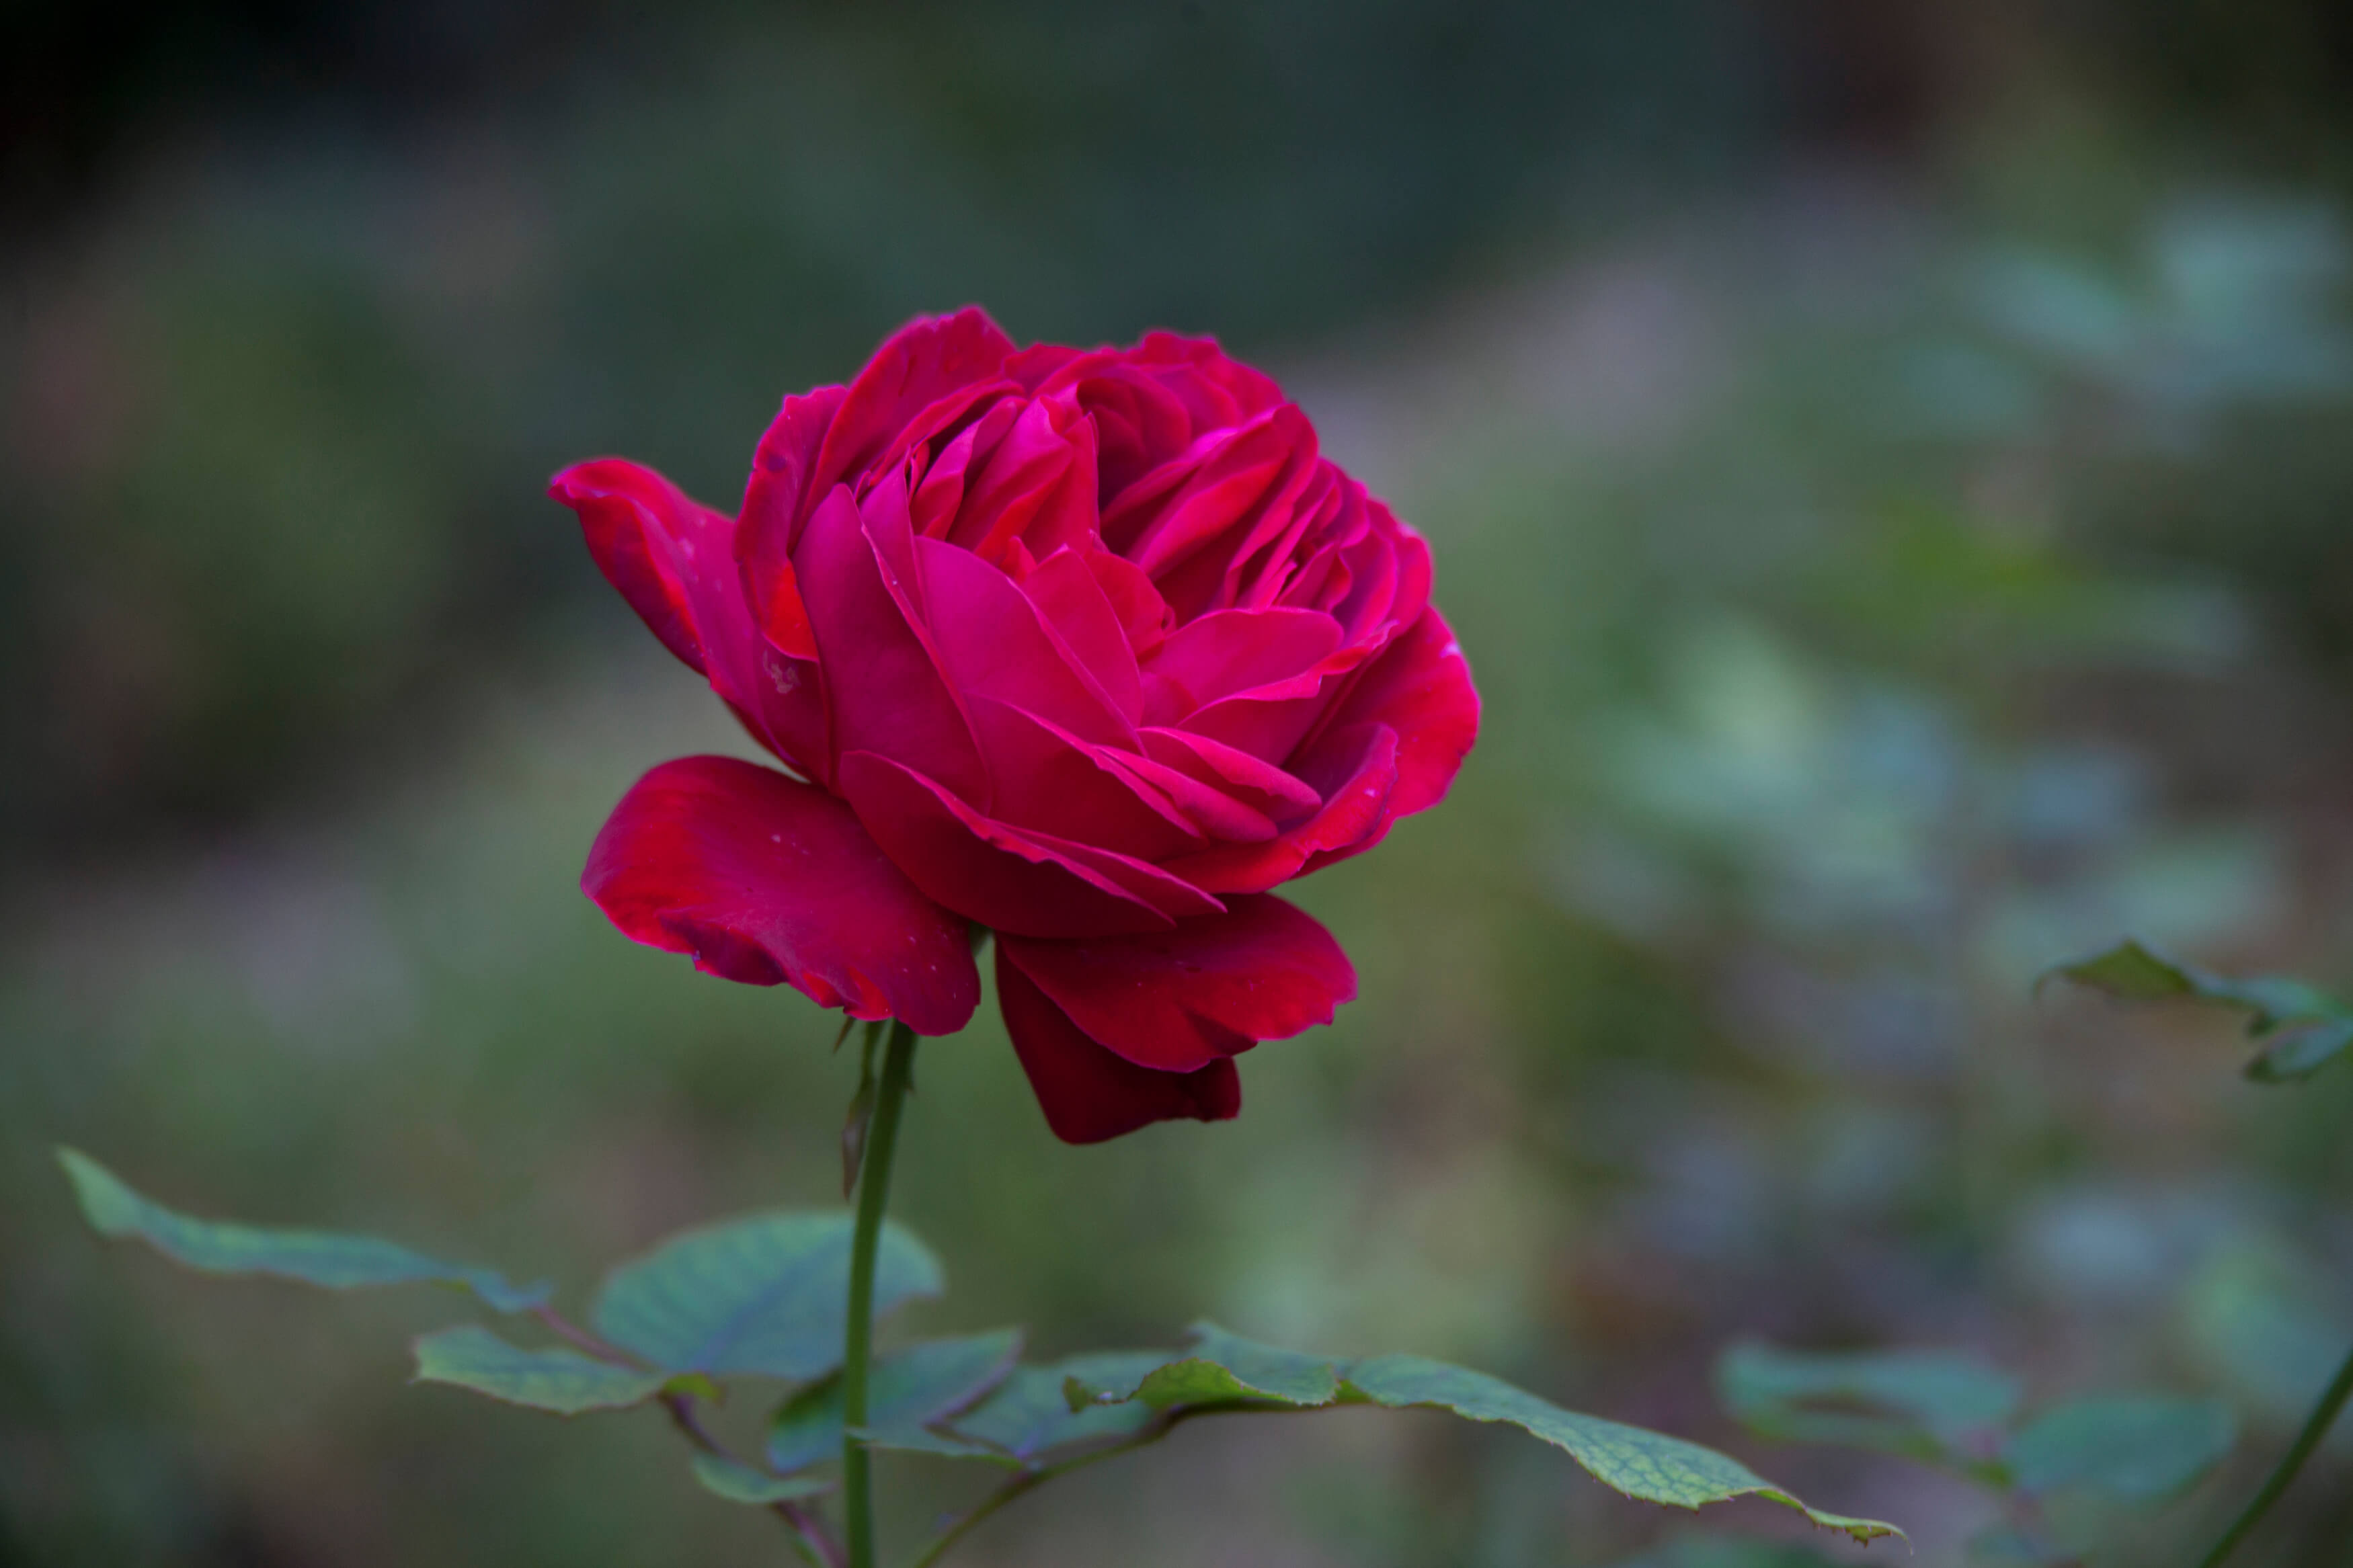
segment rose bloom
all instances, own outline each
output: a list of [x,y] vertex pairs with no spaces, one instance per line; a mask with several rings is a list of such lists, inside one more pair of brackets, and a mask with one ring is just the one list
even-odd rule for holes
[[850,383],[789,397],[760,442],[739,513],[709,510],[642,465],[598,458],[557,474],[551,492],[576,511],[596,563],[669,649],[700,672],[784,770],[706,755],[659,765],[623,798],[592,847],[583,887],[623,931],[736,982],[792,984],[823,1005],[939,1036],[963,1027],[980,997],[970,923],[994,931],[997,992],[1008,1031],[1053,1131],[1074,1143],[1107,1140],[1164,1118],[1229,1119],[1240,1106],[1235,1055],[1324,1022],[1356,992],[1353,967],[1322,924],[1267,889],[1373,847],[1397,819],[1440,801],[1475,737],[1479,701],[1455,638],[1431,603],[1425,542],[1319,452],[1314,427],[1269,378],[1228,358],[1212,340],[1153,332],[1131,348],[1017,347],[980,310],[970,309],[902,329]]

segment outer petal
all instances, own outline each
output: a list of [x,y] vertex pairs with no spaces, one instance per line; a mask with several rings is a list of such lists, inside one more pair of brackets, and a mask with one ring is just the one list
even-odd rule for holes
[[592,553],[605,574],[670,651],[708,678],[714,690],[733,708],[755,738],[810,777],[826,777],[825,710],[812,667],[765,646],[754,624],[733,552],[734,521],[695,502],[654,471],[623,459],[598,459],[563,470],[551,483],[551,494],[576,510]]
[[1064,1142],[1082,1144],[1107,1141],[1165,1119],[1226,1120],[1237,1116],[1241,1103],[1239,1077],[1230,1059],[1221,1056],[1193,1073],[1163,1072],[1138,1067],[1094,1043],[1007,957],[1000,945],[997,967],[998,997],[1011,1040],[1052,1131]]
[[978,1000],[978,981],[965,921],[924,898],[866,834],[849,807],[819,789],[742,760],[699,755],[663,763],[644,776],[619,803],[594,844],[582,888],[625,933],[644,943],[692,955],[698,969],[750,984],[790,984],[826,1006],[842,1005],[855,1018],[898,1017],[923,1035],[951,1035],[965,1025]]
[[585,540],[598,567],[668,649],[700,673],[710,674],[705,648],[715,629],[700,626],[694,591],[731,556],[733,521],[695,502],[657,471],[624,458],[600,458],[565,468],[550,480],[549,495],[574,510],[582,525]]
[[1451,628],[1434,606],[1427,606],[1410,628],[1398,637],[1361,671],[1324,723],[1328,733],[1366,722],[1389,725],[1399,736],[1397,784],[1388,805],[1390,817],[1409,816],[1441,801],[1477,735],[1481,705],[1466,660]]
[[734,545],[756,621],[769,642],[793,658],[815,660],[816,648],[789,556],[807,515],[822,497],[809,494],[818,448],[844,399],[846,389],[836,384],[785,399],[780,412],[760,441],[742,506]]
[[1226,913],[1186,921],[1169,932],[1061,942],[1000,935],[1001,962],[1014,965],[1089,1037],[1137,1066],[1172,1072],[1191,1072],[1265,1039],[1285,1037],[1332,1019],[1336,1005],[1356,996],[1355,972],[1337,943],[1316,920],[1280,899],[1263,894],[1233,899]]

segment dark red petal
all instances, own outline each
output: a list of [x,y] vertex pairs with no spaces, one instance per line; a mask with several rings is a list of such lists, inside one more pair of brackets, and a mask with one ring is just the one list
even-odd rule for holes
[[550,496],[575,510],[592,557],[607,579],[670,652],[699,672],[707,673],[704,628],[699,627],[691,592],[695,579],[718,565],[714,557],[730,553],[733,521],[694,501],[655,470],[625,459],[600,458],[566,468],[550,480]]
[[1185,712],[1233,695],[1252,692],[1270,700],[1312,694],[1318,687],[1311,672],[1341,645],[1341,626],[1331,616],[1314,610],[1277,607],[1260,609],[1224,609],[1205,614],[1171,633],[1150,663],[1150,671],[1176,683],[1191,700]]
[[814,659],[815,647],[789,557],[808,515],[821,497],[810,493],[818,450],[844,399],[846,389],[837,384],[787,398],[759,444],[739,519],[735,546],[756,622],[771,644],[797,659]]
[[1366,723],[1327,733],[1293,761],[1302,778],[1324,794],[1324,805],[1314,816],[1270,844],[1228,845],[1169,860],[1165,868],[1208,890],[1224,894],[1257,892],[1378,842],[1393,817],[1388,805],[1398,779],[1398,739],[1387,725]]
[[[1041,560],[1018,584],[1080,673],[1089,679],[1113,707],[1133,724],[1142,717],[1143,701],[1137,661],[1121,621],[1099,577],[1078,549],[1064,548]],[[1097,547],[1092,552],[1116,561]]]
[[1033,713],[983,695],[967,698],[968,710],[990,773],[994,817],[1010,826],[1050,834],[1149,862],[1204,847],[1205,837],[1160,789],[1118,765],[1136,754],[1092,745]]
[[1165,929],[1178,918],[1223,907],[1212,898],[1148,866],[990,820],[932,781],[878,753],[858,752],[841,757],[838,775],[840,787],[872,836],[926,894],[963,915],[1000,930],[1056,938]]
[[979,308],[968,307],[949,316],[916,318],[886,341],[850,384],[822,445],[813,477],[813,492],[820,496],[837,483],[855,480],[868,468],[899,447],[914,426],[934,427],[952,411],[934,405],[967,405],[981,387],[998,381],[1000,368],[1014,351],[1013,343]]
[[958,692],[989,696],[1035,713],[1093,743],[1138,747],[1133,726],[1090,678],[1081,672],[1058,639],[1049,631],[1033,604],[1005,573],[966,551],[939,541],[919,538],[913,542],[928,616],[928,632],[944,670]]
[[765,643],[754,626],[733,548],[733,521],[692,501],[655,472],[622,459],[602,459],[567,468],[552,482],[551,491],[579,513],[589,545],[601,568],[669,648],[706,677],[759,742],[809,777],[826,777],[825,711],[812,664],[790,658]]
[[1081,941],[1040,941],[1000,934],[1000,975],[1008,962],[1029,978],[1088,1037],[1139,1067],[1172,1072],[1189,1072],[1266,1039],[1283,1038],[1332,1019],[1336,1005],[1356,996],[1355,972],[1338,944],[1317,921],[1282,900],[1263,894],[1235,898],[1225,913],[1185,921],[1169,931]]
[[[865,749],[897,759],[971,799],[986,799],[986,774],[969,726],[911,608],[902,578],[886,572],[881,556],[846,487],[837,487],[818,507],[802,535],[795,563],[820,653],[836,753]],[[878,507],[890,499],[877,494],[868,503]],[[903,503],[903,488],[890,492]]]
[[692,954],[698,969],[750,984],[790,984],[826,1006],[840,1005],[860,1018],[897,1017],[924,1036],[953,1034],[964,1026],[978,1000],[966,921],[923,897],[866,833],[847,805],[823,791],[749,762],[701,755],[663,763],[641,778],[617,806],[591,849],[582,888],[623,931],[643,943]]
[[1101,1142],[1163,1120],[1191,1119],[1206,1121],[1232,1119],[1241,1108],[1239,1077],[1230,1059],[1222,1056],[1193,1073],[1170,1073],[1137,1067],[1093,1042],[1006,957],[1000,946],[997,967],[998,997],[1009,1036],[1051,1131],[1064,1142],[1078,1144]]
[[1335,707],[1325,725],[1335,731],[1366,722],[1388,725],[1398,734],[1398,781],[1388,808],[1392,817],[1411,815],[1438,803],[1444,796],[1477,734],[1481,706],[1467,662],[1450,627],[1434,606],[1428,606],[1410,627],[1364,668]]

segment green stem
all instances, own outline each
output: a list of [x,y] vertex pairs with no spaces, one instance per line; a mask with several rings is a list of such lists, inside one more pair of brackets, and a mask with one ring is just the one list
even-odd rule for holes
[[1155,1443],[1182,1423],[1202,1415],[1264,1411],[1285,1414],[1298,1413],[1294,1407],[1245,1400],[1228,1400],[1178,1408],[1166,1413],[1131,1436],[1051,1465],[1023,1470],[1011,1478],[949,1527],[908,1564],[908,1568],[934,1568],[949,1551],[988,1517],[1049,1480]]
[[2349,1353],[2314,1408],[2295,1441],[2250,1504],[2202,1561],[2200,1568],[2219,1568],[2295,1480],[2302,1467],[2320,1444],[2353,1394],[2353,1352]]
[[866,1425],[873,1321],[874,1276],[902,1109],[910,1083],[917,1037],[905,1023],[893,1020],[863,1152],[851,1258],[842,1382],[844,1428],[844,1490],[849,1568],[875,1568],[876,1552],[870,1455],[860,1433]]

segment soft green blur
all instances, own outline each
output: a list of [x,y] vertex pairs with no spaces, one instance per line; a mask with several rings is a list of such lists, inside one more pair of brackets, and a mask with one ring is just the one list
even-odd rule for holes
[[[951,1289],[898,1331],[1028,1325],[1036,1352],[1171,1342],[1193,1317],[1332,1353],[1408,1350],[1488,1367],[1565,1404],[1723,1444],[1823,1506],[1903,1522],[1925,1568],[1957,1563],[1988,1504],[1903,1462],[1744,1440],[1713,1405],[1707,1369],[1727,1342],[1977,1347],[2052,1395],[2145,1386],[2235,1400],[2252,1434],[2238,1461],[2170,1512],[2117,1523],[2116,1563],[2186,1562],[2249,1492],[2353,1331],[2353,1067],[2290,1090],[2244,1085],[2228,1025],[2034,992],[2039,972],[2131,932],[2200,959],[2353,986],[2353,137],[2319,113],[2300,8],[2157,44],[2095,6],[2066,26],[2027,9],[1858,46],[1833,12],[1683,1],[1450,20],[1444,6],[922,9],[904,16],[702,8],[670,26],[608,16],[489,101],[389,125],[324,99],[201,104],[10,250],[1,715],[0,1563],[343,1564],[786,1561],[776,1521],[703,1495],[656,1414],[555,1420],[405,1384],[407,1337],[470,1314],[434,1291],[345,1298],[195,1277],[82,1231],[50,1145],[83,1147],[156,1198],[199,1213],[368,1230],[565,1287],[700,1219],[839,1199],[839,1127],[858,1071],[830,1014],[627,943],[575,888],[603,813],[653,763],[749,743],[599,582],[543,477],[598,450],[643,458],[724,505],[778,396],[844,374],[905,315],[979,300],[1020,339],[1210,330],[1280,374],[1344,462],[1423,530],[1486,704],[1482,740],[1445,805],[1294,890],[1355,957],[1363,994],[1334,1026],[1244,1058],[1245,1115],[1073,1150],[1050,1137],[992,1016],[920,1056],[893,1208],[946,1259]],[[1433,1417],[1352,1413],[1202,1424],[1008,1510],[960,1562],[1600,1568],[1696,1528],[1611,1498],[1548,1450]],[[2339,1441],[2241,1560],[2251,1568],[2353,1564],[2353,1436]],[[938,1460],[884,1458],[884,1531],[902,1542],[981,1483]],[[1951,74],[1860,86],[1882,49]],[[1741,1506],[1705,1524],[1786,1537],[1778,1510]]]

